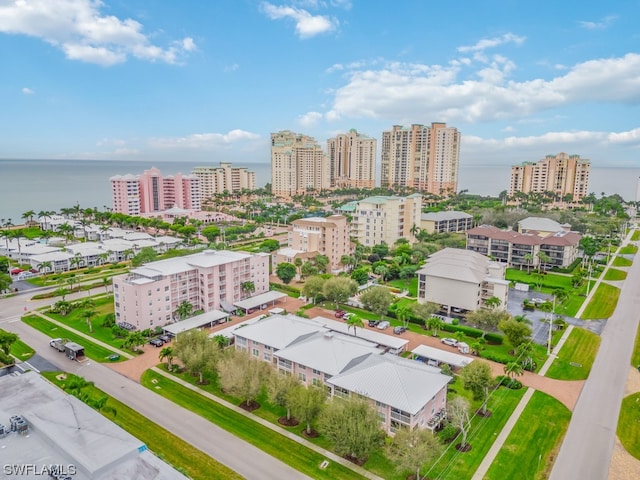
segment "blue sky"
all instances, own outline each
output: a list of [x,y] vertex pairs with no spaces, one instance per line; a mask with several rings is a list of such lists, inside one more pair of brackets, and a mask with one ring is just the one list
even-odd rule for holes
[[269,161],[269,133],[286,128],[315,137],[323,145],[332,135],[353,128],[376,139],[392,125],[444,121],[462,131],[461,165],[512,164],[563,151],[591,159],[594,165],[640,167],[640,29],[640,1],[581,2],[579,9],[570,2],[480,1],[474,2],[319,0],[280,1],[238,0],[0,0],[0,129],[0,158],[49,158],[252,163]]

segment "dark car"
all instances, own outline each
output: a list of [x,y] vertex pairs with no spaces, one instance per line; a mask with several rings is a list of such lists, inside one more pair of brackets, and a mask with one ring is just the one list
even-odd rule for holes
[[404,333],[407,329],[406,327],[400,326],[396,326],[395,328],[394,326],[393,333],[395,334],[399,334],[397,335]]
[[368,322],[368,326],[371,327],[376,327],[378,325],[379,321],[375,320],[369,320]]
[[157,338],[152,338],[154,339],[149,340],[149,344],[154,346],[155,347],[161,347],[165,344],[164,343],[161,339]]
[[172,338],[168,335],[163,334],[158,337],[161,341],[165,343],[169,343],[170,342]]

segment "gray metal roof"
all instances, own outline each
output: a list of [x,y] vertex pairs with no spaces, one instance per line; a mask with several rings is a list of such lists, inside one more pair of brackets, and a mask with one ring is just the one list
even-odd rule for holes
[[360,338],[384,347],[388,347],[394,350],[399,350],[409,343],[409,341],[400,337],[390,335],[374,330],[362,328],[355,330],[351,328],[344,322],[326,318],[318,315],[311,320],[315,322],[329,330]]
[[523,219],[518,222],[519,230],[521,231],[532,230],[546,232],[559,232],[565,229],[557,222],[549,218],[541,217],[528,217]]
[[464,212],[458,211],[443,211],[439,212],[422,213],[421,220],[432,221],[437,221],[452,220],[474,218],[469,214]]
[[8,426],[9,418],[14,415],[22,415],[29,425],[29,435],[20,435],[15,432],[0,440],[3,457],[17,464],[49,465],[53,464],[74,465],[78,470],[73,480],[120,480],[124,478],[134,478],[142,480],[185,480],[184,476],[151,454],[143,443],[74,397],[65,393],[34,372],[28,372],[18,376],[5,376],[0,378],[0,422]]
[[370,355],[358,364],[341,374],[328,379],[327,383],[340,387],[409,413],[415,415],[439,392],[447,385],[451,377],[441,374],[440,369],[428,366],[421,362],[407,359],[394,355],[386,354],[382,355]]
[[464,367],[474,360],[459,354],[424,345],[420,345],[411,351],[411,353],[420,357],[428,359],[433,359],[439,362],[448,364],[457,367]]
[[190,330],[214,323],[229,317],[229,314],[218,310],[212,310],[199,315],[195,316],[182,321],[178,322],[162,327],[164,331],[167,331],[175,335]]
[[234,306],[244,309],[248,309],[255,308],[267,303],[275,301],[287,296],[287,294],[281,292],[275,291],[269,291],[262,294],[257,295],[241,301],[234,302]]
[[445,248],[429,256],[426,266],[416,272],[422,274],[430,276],[457,280],[465,282],[480,283],[487,277],[490,260],[486,257],[476,252],[469,250],[449,248]]
[[264,318],[253,324],[234,330],[234,335],[264,344],[280,350],[300,340],[319,331],[318,325],[309,320],[290,314],[285,315],[274,315]]

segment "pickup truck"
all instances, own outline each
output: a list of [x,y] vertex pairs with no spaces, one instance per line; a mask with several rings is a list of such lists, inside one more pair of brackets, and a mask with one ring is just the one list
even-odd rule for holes
[[68,340],[60,338],[55,338],[50,341],[50,346],[57,349],[60,352],[64,352],[64,346],[68,341]]

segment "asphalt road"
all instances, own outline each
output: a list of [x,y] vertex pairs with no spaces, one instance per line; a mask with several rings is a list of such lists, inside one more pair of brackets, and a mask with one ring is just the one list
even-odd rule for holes
[[588,480],[607,480],[614,444],[619,413],[640,316],[640,256],[633,264],[623,285],[617,307],[612,317],[608,320],[601,336],[601,345],[589,377],[586,382],[577,403],[566,435],[561,447],[550,477],[551,480],[583,479]]
[[[154,393],[135,382],[92,360],[81,364],[71,361],[48,345],[50,338],[21,322],[20,318],[26,305],[30,309],[52,302],[49,300],[29,302],[26,296],[20,295],[0,300],[0,328],[17,333],[21,339],[31,346],[46,360],[58,366],[60,370],[79,374],[113,397],[126,404],[148,418],[248,479],[308,479],[308,477],[242,440],[187,410]],[[86,296],[85,292],[78,296]]]

